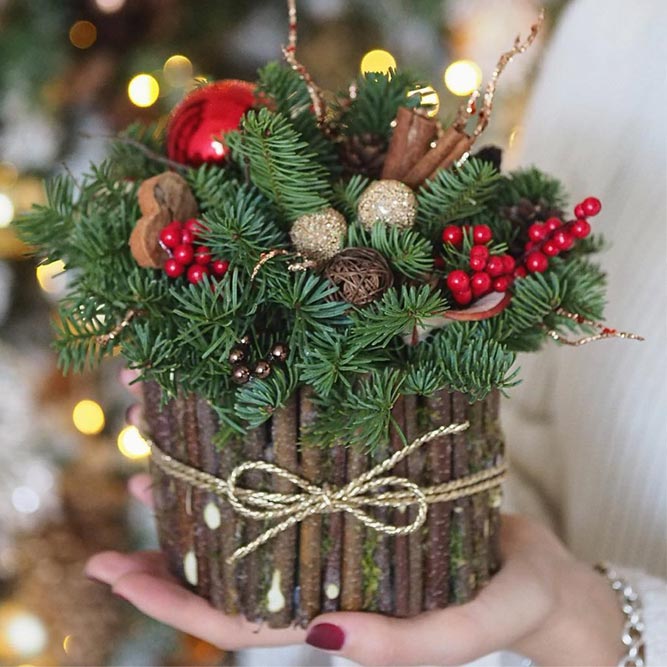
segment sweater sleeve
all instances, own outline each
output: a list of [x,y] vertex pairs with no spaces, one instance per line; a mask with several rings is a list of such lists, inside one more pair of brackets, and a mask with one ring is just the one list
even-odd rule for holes
[[648,667],[657,667],[667,665],[667,581],[646,574],[639,570],[613,566],[615,570],[629,582],[638,593],[642,606],[644,619],[645,663]]

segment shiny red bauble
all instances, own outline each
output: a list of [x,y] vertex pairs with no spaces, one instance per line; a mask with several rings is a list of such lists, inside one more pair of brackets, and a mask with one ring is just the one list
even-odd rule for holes
[[205,163],[220,164],[225,160],[228,150],[224,143],[224,136],[228,131],[237,129],[243,116],[255,103],[255,88],[252,83],[236,80],[224,80],[199,87],[184,98],[172,111],[167,129],[167,154],[170,159],[196,168]]

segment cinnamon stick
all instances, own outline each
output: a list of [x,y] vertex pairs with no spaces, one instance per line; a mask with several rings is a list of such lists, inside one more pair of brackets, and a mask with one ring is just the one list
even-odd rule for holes
[[[304,628],[312,618],[319,613],[320,605],[321,549],[322,517],[319,515],[306,518],[301,524],[300,529],[299,556],[299,583],[300,591],[298,615],[298,623]],[[301,476],[309,481],[319,485],[321,481],[321,448],[313,444],[306,444],[301,446]],[[312,390],[305,388],[300,391],[300,428],[301,434],[316,421],[316,411],[312,398]]]
[[[295,579],[295,561],[297,545],[297,526],[292,526],[278,535],[273,542],[273,564],[271,570],[271,583],[267,599],[268,622],[270,627],[276,628],[289,626],[293,618],[294,587]],[[298,473],[297,441],[298,435],[298,401],[295,393],[288,400],[285,405],[273,414],[271,427],[274,461],[276,465],[291,472]],[[277,493],[290,493],[294,491],[293,484],[283,478],[279,477],[274,480],[273,487]]]
[[407,172],[402,180],[408,185],[413,188],[417,188],[434,173],[455,149],[458,143],[467,135],[453,127],[449,127],[437,141],[436,146],[432,148]]
[[428,177],[428,179],[432,179],[440,169],[446,169],[450,167],[464,155],[472,146],[474,142],[474,138],[464,134],[457,142],[452,149],[440,163],[431,173]]
[[[431,505],[427,519],[428,537],[425,556],[425,572],[424,609],[428,610],[446,607],[449,597],[450,529],[450,519],[451,503],[442,502]],[[434,485],[450,481],[451,477],[451,462],[452,436],[440,436],[426,445],[426,452],[430,483]],[[440,391],[425,399],[429,425],[431,429],[443,425],[447,425],[452,422],[450,394],[445,391]]]
[[[409,576],[410,580],[409,593],[408,616],[413,616],[423,611],[423,536],[422,531],[416,531],[408,536],[409,563],[410,567]],[[405,436],[409,444],[418,436],[417,412],[418,408],[417,396],[408,394],[405,398]],[[424,484],[422,480],[424,460],[424,451],[420,449],[409,456],[407,460],[408,478],[420,485]],[[412,505],[409,509],[409,518],[412,522],[417,516],[417,508]]]
[[381,175],[381,179],[396,179],[401,180],[408,172],[426,153],[437,134],[437,121],[405,107],[399,107],[396,118],[396,123],[388,149]]
[[[340,512],[329,515],[326,537],[328,548],[325,558],[322,587],[323,592],[322,605],[323,611],[329,612],[339,610],[341,597],[342,583],[341,578],[344,535],[344,517]],[[330,452],[331,469],[330,480],[335,487],[340,487],[344,485],[346,477],[346,464],[347,452],[344,445],[335,445]]]
[[[394,537],[394,593],[395,597],[394,616],[405,617],[409,615],[410,575],[409,548],[409,537],[406,535]],[[398,426],[392,424],[390,431],[390,442],[392,452],[402,449],[405,445],[400,435],[405,428],[405,398],[400,395],[392,409],[392,416]],[[394,523],[397,527],[407,525],[408,518],[407,513],[407,507],[393,509]],[[399,477],[407,477],[407,463],[404,459],[394,467],[393,474]]]
[[[341,594],[340,609],[347,611],[356,611],[362,609],[363,597],[363,585],[362,564],[365,528],[363,524],[351,514],[347,513],[344,516],[342,569],[341,582]],[[350,449],[347,458],[347,476],[346,481],[352,481],[366,470],[367,462],[367,456],[356,449]]]
[[[462,498],[454,502],[454,508],[452,514],[452,551],[456,558],[452,557],[452,561],[450,567],[453,585],[452,593],[454,602],[461,603],[471,599],[471,579],[472,575],[471,564],[472,552],[471,533],[472,529],[471,524],[472,512],[469,498]],[[468,474],[469,468],[468,437],[466,432],[453,434],[452,467],[455,480]],[[468,412],[467,407],[467,398],[459,392],[452,392],[452,421],[459,423],[465,420]]]

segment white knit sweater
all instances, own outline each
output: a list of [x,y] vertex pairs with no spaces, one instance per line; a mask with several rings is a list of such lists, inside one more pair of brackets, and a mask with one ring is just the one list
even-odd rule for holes
[[[666,228],[667,177],[665,155],[667,33],[666,0],[577,0],[566,9],[542,62],[540,75],[524,121],[522,149],[509,157],[510,166],[534,164],[562,179],[576,201],[593,194],[603,201],[603,211],[594,221],[594,228],[604,233],[612,247],[602,255],[602,263],[609,274],[607,320],[612,327],[632,330],[646,336],[646,342],[607,340],[581,348],[551,346],[549,351],[519,359],[524,380],[502,407],[512,473],[507,486],[506,509],[534,515],[551,524],[577,556],[592,563],[604,559],[633,570],[620,569],[640,592],[644,608],[647,665],[667,665],[667,339],[665,309],[667,303]],[[242,665],[327,664],[322,653],[290,649],[273,652],[251,651],[242,658]],[[521,665],[521,657],[509,654],[498,654],[478,660],[475,665]]]

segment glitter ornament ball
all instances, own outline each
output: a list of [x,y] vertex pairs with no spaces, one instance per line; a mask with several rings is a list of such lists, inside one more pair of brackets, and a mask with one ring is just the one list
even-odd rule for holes
[[402,228],[410,228],[414,223],[417,210],[417,199],[411,188],[405,184],[396,180],[386,179],[373,182],[362,194],[358,203],[358,218],[362,225],[368,229],[372,228],[376,221],[380,221],[387,225]]
[[290,233],[290,237],[296,250],[307,258],[318,262],[330,259],[337,254],[342,247],[347,228],[347,224],[343,215],[331,207],[315,213],[302,215],[293,223]]
[[172,111],[167,129],[167,152],[170,159],[180,163],[195,167],[204,163],[219,164],[223,162],[227,154],[227,149],[222,139],[228,131],[238,129],[242,116],[255,104],[254,85],[240,80],[223,80],[196,89],[182,100]]

